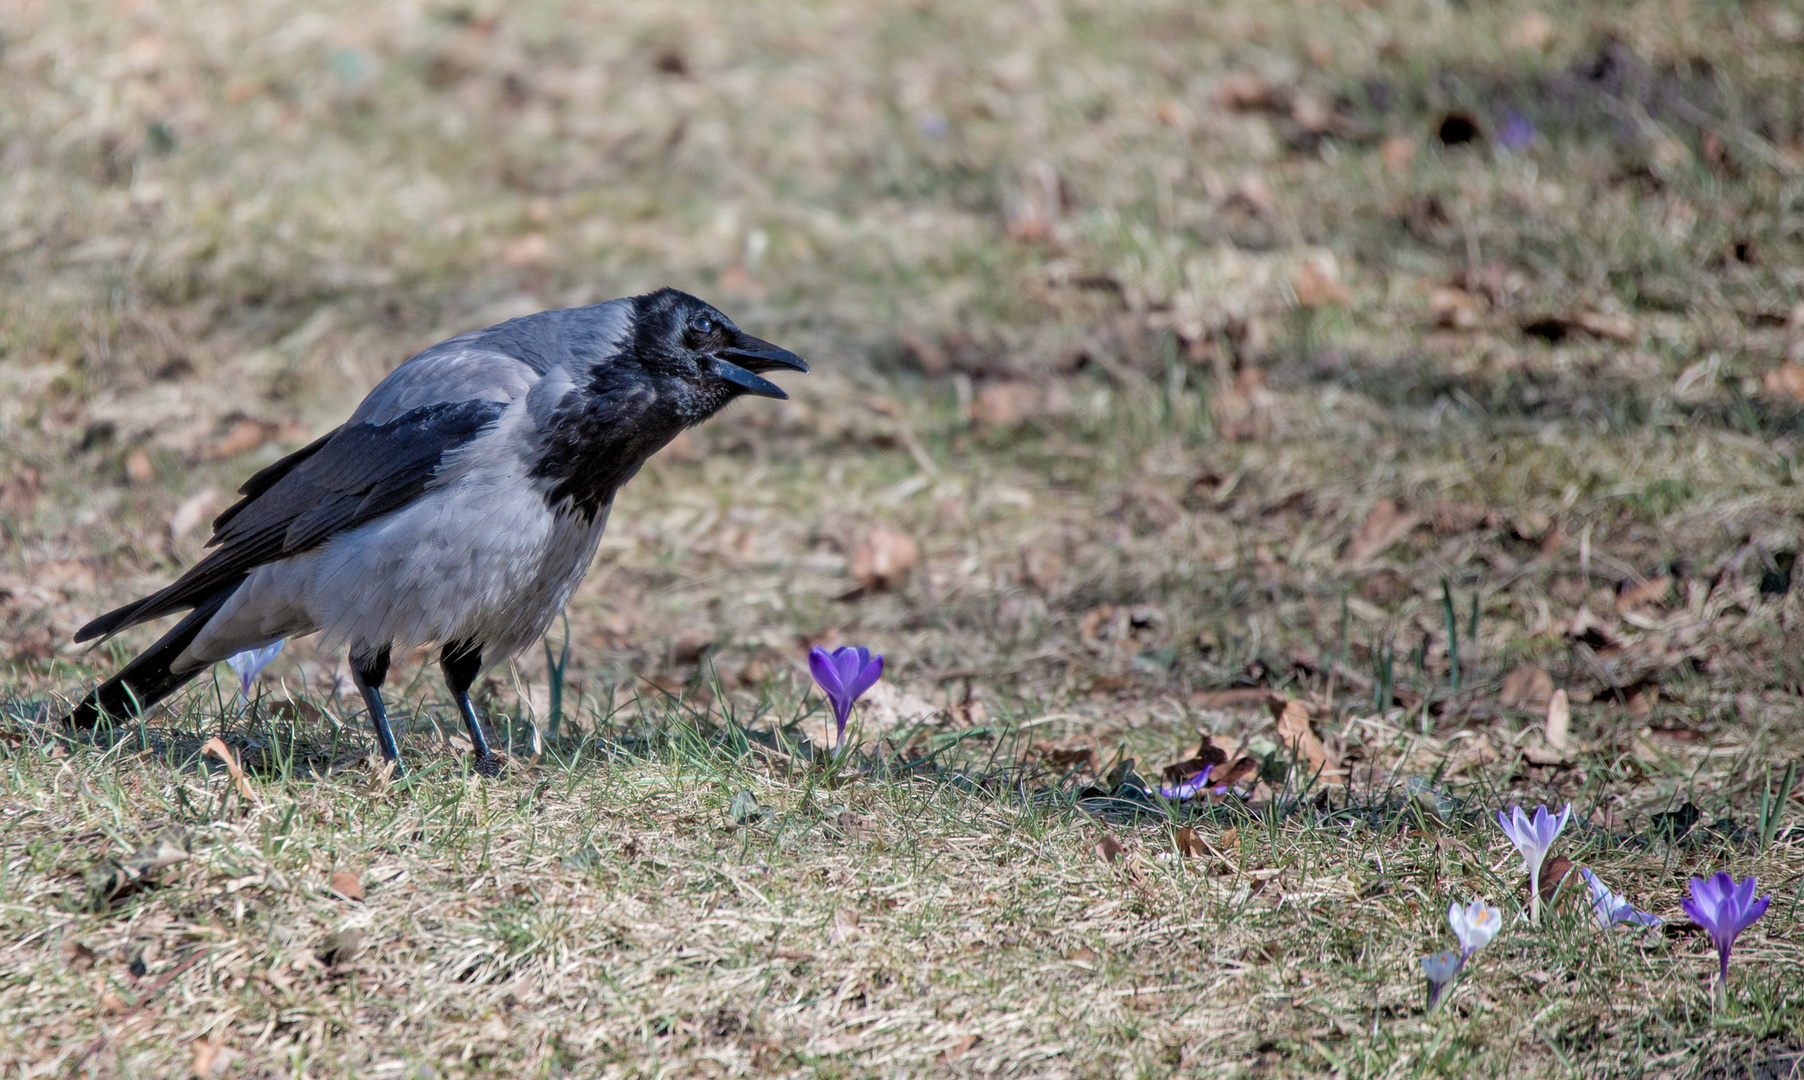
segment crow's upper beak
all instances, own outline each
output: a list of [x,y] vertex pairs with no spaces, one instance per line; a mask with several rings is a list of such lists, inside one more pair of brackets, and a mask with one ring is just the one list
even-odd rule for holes
[[805,361],[798,355],[768,342],[741,333],[736,336],[734,344],[719,351],[715,356],[715,374],[740,387],[748,394],[786,400],[787,395],[781,388],[755,373],[780,369],[787,369],[807,373],[809,369]]

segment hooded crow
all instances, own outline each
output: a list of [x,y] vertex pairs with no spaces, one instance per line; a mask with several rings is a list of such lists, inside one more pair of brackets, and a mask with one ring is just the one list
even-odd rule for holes
[[209,554],[164,589],[96,618],[74,636],[79,643],[185,610],[187,614],[151,646],[85,697],[64,722],[90,729],[104,716],[135,717],[216,661],[296,635],[319,633],[327,644],[345,647],[385,760],[400,763],[380,692],[393,649],[437,645],[444,678],[474,746],[478,769],[491,776],[498,768],[468,696],[483,668],[512,657],[543,634],[582,579],[596,552],[615,494],[659,448],[740,396],[787,397],[760,372],[809,369],[800,356],[742,332],[719,310],[692,296],[669,289],[585,307],[537,313],[449,339],[410,358],[380,382],[342,426],[253,475],[239,491],[242,498],[215,519]]

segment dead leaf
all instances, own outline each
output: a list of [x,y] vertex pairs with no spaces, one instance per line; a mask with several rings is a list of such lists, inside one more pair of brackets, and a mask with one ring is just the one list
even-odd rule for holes
[[1024,381],[1004,381],[985,384],[976,394],[971,406],[971,417],[975,422],[1000,428],[1013,428],[1038,414],[1043,396],[1038,387]]
[[192,1072],[196,1080],[204,1080],[208,1077],[223,1074],[237,1056],[236,1052],[224,1046],[223,1035],[211,1040],[195,1040],[194,1045],[194,1056],[192,1064]]
[[1268,388],[1264,370],[1249,366],[1236,373],[1223,385],[1219,385],[1210,405],[1212,416],[1222,437],[1238,441],[1250,441],[1264,438],[1270,431],[1270,410],[1276,402],[1275,396]]
[[1560,855],[1551,858],[1542,866],[1538,879],[1538,887],[1543,903],[1551,903],[1561,883],[1575,868],[1570,858]]
[[503,265],[515,269],[520,269],[544,262],[550,251],[550,245],[545,233],[531,232],[520,236],[508,242],[501,250],[500,258]]
[[132,452],[125,461],[125,470],[128,478],[133,484],[144,485],[151,483],[155,478],[155,471],[148,455],[141,449]]
[[1219,855],[1207,842],[1195,828],[1188,826],[1181,826],[1174,832],[1174,843],[1179,854],[1186,856]]
[[1519,20],[1512,29],[1510,37],[1512,44],[1520,48],[1533,51],[1542,51],[1552,42],[1555,32],[1555,24],[1549,16],[1540,11],[1530,11]]
[[179,541],[212,515],[219,504],[220,498],[217,489],[208,487],[181,502],[171,516],[168,527],[171,541]]
[[1216,786],[1234,787],[1256,776],[1261,768],[1260,760],[1248,756],[1241,756],[1224,770],[1219,771],[1210,778],[1216,782]]
[[1193,692],[1190,699],[1192,705],[1198,708],[1223,710],[1238,709],[1254,710],[1265,707],[1270,697],[1270,691],[1261,687],[1244,687],[1222,690]]
[[1307,707],[1302,701],[1274,698],[1270,706],[1277,721],[1278,737],[1284,746],[1295,750],[1305,761],[1310,774],[1325,781],[1342,774],[1337,762],[1331,762],[1326,749],[1312,728]]
[[1421,515],[1405,511],[1391,499],[1380,499],[1373,507],[1348,545],[1342,559],[1350,565],[1359,565],[1369,561],[1406,536],[1422,521]]
[[1248,72],[1229,73],[1217,85],[1214,97],[1215,103],[1222,108],[1235,111],[1255,111],[1274,107],[1277,102],[1277,97],[1265,79],[1256,73]]
[[1582,312],[1572,317],[1571,321],[1579,328],[1594,336],[1626,342],[1634,341],[1637,335],[1633,320],[1625,314],[1609,314],[1593,312]]
[[1647,685],[1636,689],[1627,697],[1626,708],[1628,713],[1633,719],[1644,720],[1650,716],[1659,699],[1658,687]]
[[60,953],[66,964],[75,970],[81,971],[92,967],[97,958],[96,952],[80,940],[73,938],[65,938],[60,947]]
[[1167,766],[1161,771],[1166,782],[1171,785],[1180,784],[1203,772],[1206,768],[1218,768],[1227,762],[1227,753],[1213,744],[1209,736],[1204,734],[1197,750],[1190,758]]
[[1504,707],[1514,710],[1531,710],[1545,705],[1552,699],[1555,689],[1551,675],[1536,663],[1528,662],[1520,665],[1505,676],[1500,694],[1500,702]]
[[1092,745],[1077,745],[1063,746],[1052,743],[1041,743],[1036,748],[1042,762],[1053,769],[1072,770],[1095,770],[1096,750]]
[[902,583],[919,559],[919,548],[915,541],[906,534],[888,527],[877,527],[857,543],[851,561],[851,573],[864,588],[878,591],[890,589]]
[[342,870],[332,874],[330,881],[331,891],[347,900],[356,901],[364,901],[365,895],[359,876],[354,872]]
[[1340,279],[1337,264],[1331,255],[1320,255],[1305,262],[1294,275],[1292,283],[1297,305],[1310,309],[1328,306],[1346,306],[1352,301],[1350,292]]
[[1554,690],[1549,700],[1545,729],[1545,740],[1550,747],[1563,754],[1568,748],[1570,720],[1570,709],[1568,695],[1564,689]]
[[1417,151],[1418,145],[1415,139],[1407,136],[1397,135],[1385,139],[1380,148],[1381,159],[1387,170],[1394,174],[1403,172],[1409,166]]
[[1617,596],[1615,606],[1618,614],[1626,614],[1638,608],[1662,603],[1672,590],[1672,577],[1663,575],[1635,585],[1624,588]]
[[0,480],[0,510],[22,517],[30,511],[35,504],[42,490],[42,477],[39,471],[31,467],[14,462],[9,465],[9,474],[4,480]]
[[223,434],[206,448],[202,455],[208,460],[224,461],[258,449],[278,433],[281,428],[277,425],[240,417]]
[[203,756],[212,756],[222,761],[226,766],[230,777],[239,795],[247,801],[260,802],[259,798],[242,769],[235,754],[217,735],[203,745],[201,752]]
[[848,944],[856,940],[860,935],[860,915],[855,909],[841,908],[835,912],[832,926],[829,931],[828,938],[830,943]]
[[1761,381],[1765,397],[1792,403],[1804,402],[1804,363],[1786,363],[1767,372]]
[[1461,289],[1445,287],[1433,289],[1430,298],[1430,311],[1437,326],[1463,331],[1477,328],[1482,308],[1479,298]]
[[1113,834],[1104,834],[1102,838],[1094,845],[1094,849],[1099,858],[1108,863],[1115,863],[1125,848]]
[[944,1060],[951,1061],[961,1057],[972,1049],[981,1040],[981,1036],[975,1033],[965,1035],[955,1046],[943,1052],[942,1056]]
[[1238,848],[1239,836],[1237,827],[1230,827],[1219,836],[1218,841],[1223,851],[1231,851]]

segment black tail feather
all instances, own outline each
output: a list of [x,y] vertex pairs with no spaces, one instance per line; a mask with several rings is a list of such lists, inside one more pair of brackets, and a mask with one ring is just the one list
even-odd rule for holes
[[215,592],[195,608],[152,646],[131,661],[87,696],[64,720],[64,725],[88,730],[97,725],[103,715],[124,718],[135,716],[163,699],[204,670],[204,666],[178,673],[171,670],[172,663],[192,642],[211,618],[217,613],[241,583],[241,579]]

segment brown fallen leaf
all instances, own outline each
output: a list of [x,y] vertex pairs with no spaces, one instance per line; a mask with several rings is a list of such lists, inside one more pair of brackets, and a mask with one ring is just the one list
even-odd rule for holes
[[847,944],[856,940],[860,935],[860,915],[855,909],[841,908],[835,912],[832,926],[827,937],[830,943]]
[[1341,775],[1342,771],[1336,762],[1331,761],[1326,749],[1311,727],[1308,707],[1302,701],[1274,698],[1270,705],[1277,722],[1277,733],[1282,744],[1288,749],[1294,749],[1304,760],[1311,776],[1325,781]]
[[232,782],[240,796],[250,802],[260,802],[259,798],[241,767],[235,753],[216,735],[203,745],[201,752],[204,756],[211,756],[220,760],[225,764]]
[[1387,170],[1393,174],[1400,173],[1407,169],[1417,153],[1418,145],[1414,138],[1402,135],[1395,135],[1386,138],[1380,146],[1380,157]]
[[947,1061],[956,1060],[968,1052],[981,1041],[981,1036],[975,1033],[965,1035],[956,1045],[941,1053],[942,1058]]
[[1556,28],[1552,19],[1543,12],[1536,10],[1525,14],[1513,27],[1510,35],[1511,43],[1520,48],[1533,51],[1543,51],[1553,40]]
[[859,541],[853,552],[850,568],[852,574],[864,588],[878,591],[890,589],[901,584],[919,559],[919,548],[915,541],[906,534],[888,527],[877,527]]
[[1663,575],[1638,584],[1625,587],[1616,598],[1615,607],[1618,614],[1626,614],[1639,608],[1662,603],[1672,590],[1672,577]]
[[987,383],[976,394],[971,407],[971,419],[978,423],[1000,428],[1012,428],[1037,415],[1041,410],[1042,392],[1035,386],[1022,380]]
[[1634,321],[1625,314],[1609,314],[1594,312],[1582,312],[1572,317],[1572,322],[1579,328],[1597,337],[1626,342],[1634,341],[1637,335]]
[[330,881],[331,891],[345,899],[353,901],[363,901],[365,896],[359,876],[351,871],[341,870],[332,874]]
[[1218,836],[1218,843],[1223,851],[1232,851],[1238,848],[1239,840],[1238,827],[1231,827]]
[[1193,856],[1206,854],[1208,849],[1202,840],[1200,835],[1192,826],[1180,826],[1174,832],[1174,845],[1178,853],[1185,856]]
[[544,233],[532,232],[517,237],[503,246],[500,255],[502,264],[510,268],[518,269],[533,266],[545,261],[550,252],[550,242]]
[[194,1041],[194,1056],[192,1064],[192,1075],[198,1080],[217,1075],[223,1075],[237,1055],[233,1050],[225,1047],[223,1035],[210,1040],[203,1039]]
[[1226,764],[1227,758],[1226,752],[1215,746],[1209,736],[1205,734],[1196,752],[1189,758],[1165,767],[1162,771],[1162,775],[1168,785],[1181,784],[1207,769],[1218,768]]
[[1788,362],[1767,372],[1762,378],[1762,389],[1767,398],[1790,403],[1804,402],[1804,363]]
[[1350,565],[1358,565],[1366,563],[1409,534],[1422,520],[1421,515],[1406,511],[1389,498],[1379,500],[1370,511],[1344,552],[1343,561]]
[[1481,312],[1480,299],[1461,289],[1441,287],[1433,290],[1430,296],[1430,311],[1437,326],[1463,331],[1477,328]]
[[1222,108],[1235,111],[1253,111],[1276,107],[1279,96],[1262,76],[1252,72],[1235,72],[1227,75],[1218,83],[1213,97],[1216,104]]
[[149,484],[155,479],[154,467],[147,453],[141,449],[132,452],[125,461],[125,471],[129,480],[133,483],[141,486]]
[[1561,854],[1548,859],[1541,869],[1538,881],[1538,887],[1543,903],[1551,903],[1563,880],[1573,872],[1574,865],[1570,859]]
[[1570,720],[1570,708],[1568,696],[1564,689],[1558,689],[1552,694],[1549,700],[1545,730],[1545,739],[1548,745],[1555,750],[1564,753],[1568,748]]
[[280,431],[280,426],[247,418],[239,418],[217,439],[206,447],[203,455],[207,460],[224,461],[255,450],[262,446]]
[[1225,768],[1212,775],[1215,786],[1235,787],[1257,775],[1261,767],[1260,760],[1244,755]]
[[1197,708],[1222,710],[1235,709],[1256,710],[1265,707],[1271,692],[1263,687],[1243,687],[1223,690],[1193,692],[1190,699],[1191,704]]
[[220,499],[217,489],[208,487],[184,500],[171,515],[168,526],[171,541],[179,541],[203,523],[219,507]]
[[1125,848],[1113,834],[1105,834],[1093,847],[1099,858],[1108,863],[1115,863]]
[[1505,676],[1500,694],[1500,703],[1507,708],[1514,710],[1529,710],[1541,707],[1550,701],[1555,689],[1551,675],[1536,663],[1528,662],[1520,665]]
[[60,948],[60,953],[66,964],[78,971],[85,970],[93,966],[97,958],[97,952],[76,938],[65,938]]
[[1323,256],[1307,260],[1298,270],[1291,281],[1298,306],[1309,309],[1327,306],[1347,306],[1351,301],[1351,292],[1340,279],[1337,265],[1331,256]]

